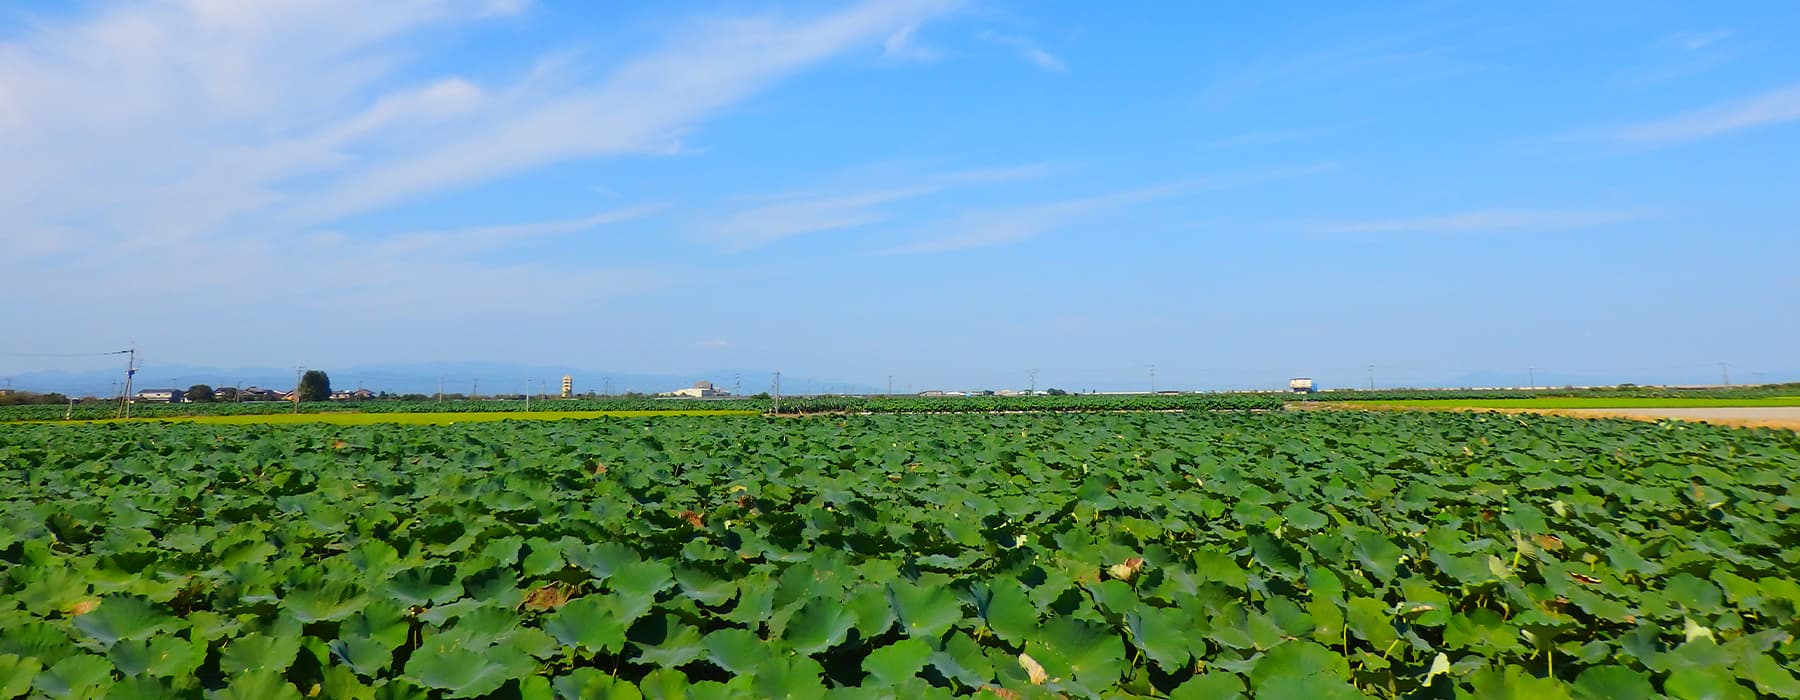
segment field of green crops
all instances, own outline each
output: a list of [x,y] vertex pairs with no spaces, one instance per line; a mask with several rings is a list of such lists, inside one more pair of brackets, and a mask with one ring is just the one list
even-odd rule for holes
[[1327,412],[620,418],[446,425],[312,425],[97,424],[0,426],[0,698],[929,698],[950,696],[1212,698],[1735,698],[1800,696],[1800,435],[1786,431],[1482,414]]

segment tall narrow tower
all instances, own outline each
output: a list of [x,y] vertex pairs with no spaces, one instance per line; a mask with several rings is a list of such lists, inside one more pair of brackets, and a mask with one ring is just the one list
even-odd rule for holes
[[561,383],[561,398],[567,399],[571,397],[573,392],[572,375],[563,375]]

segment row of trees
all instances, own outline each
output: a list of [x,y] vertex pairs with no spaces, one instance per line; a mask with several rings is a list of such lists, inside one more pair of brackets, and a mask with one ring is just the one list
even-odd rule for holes
[[[321,370],[308,370],[302,376],[298,387],[299,399],[304,402],[329,400],[332,393],[328,374]],[[195,403],[232,402],[238,399],[236,387],[220,387],[216,389],[206,384],[195,384],[185,391],[183,397],[186,401]]]

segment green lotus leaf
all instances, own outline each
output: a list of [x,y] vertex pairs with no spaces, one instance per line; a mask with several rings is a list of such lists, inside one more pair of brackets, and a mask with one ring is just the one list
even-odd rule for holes
[[1574,695],[1585,700],[1612,700],[1618,698],[1649,698],[1655,695],[1650,678],[1643,673],[1621,666],[1593,666],[1582,671],[1573,684]]
[[1696,613],[1713,614],[1720,612],[1723,600],[1720,589],[1713,583],[1684,572],[1665,580],[1663,587],[1663,595],[1671,602],[1678,603],[1688,610]]
[[804,603],[789,621],[784,632],[784,639],[789,647],[802,654],[813,654],[822,652],[844,641],[856,620],[854,612],[844,605],[842,601],[823,598],[812,598]]
[[455,600],[463,595],[463,589],[454,567],[446,565],[413,568],[400,571],[382,585],[381,590],[402,604],[423,607],[437,603]]
[[724,628],[709,633],[703,638],[708,660],[726,671],[742,676],[747,676],[759,669],[770,654],[767,643],[750,631],[737,628]]
[[674,571],[674,577],[680,588],[682,594],[704,605],[715,606],[723,605],[737,595],[737,582],[733,580],[716,578],[698,570],[684,567],[676,567]]
[[1395,575],[1397,567],[1404,553],[1384,535],[1376,531],[1362,528],[1355,528],[1348,533],[1353,544],[1352,551],[1365,570],[1371,573],[1380,581],[1384,583],[1392,580]]
[[898,620],[909,636],[932,639],[940,637],[953,625],[961,621],[963,617],[961,606],[954,596],[944,588],[918,585],[906,582],[896,581],[888,585],[889,598]]
[[329,645],[332,656],[337,660],[363,676],[374,677],[393,663],[394,659],[392,648],[384,643],[367,637],[357,636],[348,636],[332,640]]
[[879,683],[893,685],[913,677],[924,668],[933,653],[928,643],[919,638],[906,638],[873,650],[863,659],[863,669]]
[[310,588],[291,592],[281,600],[281,606],[301,622],[339,621],[358,611],[368,603],[366,594],[355,583],[333,582],[317,588]]
[[1348,681],[1326,673],[1272,675],[1259,683],[1253,683],[1256,700],[1361,700],[1368,697]]
[[464,646],[460,640],[441,637],[430,639],[407,660],[405,671],[408,677],[424,686],[442,690],[451,698],[475,697],[492,693],[513,678],[529,674],[536,666],[536,662],[522,652],[504,645],[483,649]]
[[143,674],[165,678],[190,676],[201,664],[207,655],[207,645],[203,643],[197,644],[173,635],[161,634],[147,640],[120,641],[107,652],[109,658],[122,675],[133,676]]
[[144,676],[132,676],[116,682],[104,691],[107,700],[164,700],[171,697],[181,697],[182,695],[168,684],[164,679]]
[[640,651],[638,662],[668,668],[682,666],[700,657],[705,652],[700,632],[693,626],[682,623],[679,619],[669,615],[652,615],[639,620],[629,631],[627,637]]
[[1022,644],[1038,628],[1038,612],[1016,580],[1005,579],[974,588],[977,612],[981,615],[990,629],[1001,638],[1016,644]]
[[687,700],[692,688],[687,678],[681,671],[671,668],[659,668],[648,673],[638,682],[638,688],[647,700]]
[[822,681],[823,669],[817,662],[806,656],[773,656],[764,661],[752,675],[755,689],[762,698],[786,698],[790,700],[816,700],[825,697],[827,691]]
[[1791,673],[1766,654],[1754,653],[1735,667],[1738,677],[1753,682],[1762,693],[1778,697],[1800,697],[1800,684]]
[[1186,632],[1192,626],[1192,620],[1179,610],[1146,606],[1124,617],[1133,642],[1148,657],[1166,672],[1173,674],[1188,666],[1194,655],[1206,652],[1204,646],[1195,647]]
[[106,596],[93,611],[75,618],[72,625],[103,649],[109,648],[120,640],[131,639],[145,639],[157,633],[179,627],[177,620],[144,599],[128,596]]
[[1475,697],[1499,700],[1571,700],[1571,695],[1567,686],[1554,678],[1540,678],[1517,666],[1508,666],[1503,669],[1487,665],[1467,677]]
[[654,606],[658,594],[674,585],[673,573],[670,566],[657,560],[624,564],[614,569],[608,583],[621,615],[628,624],[647,612]]
[[567,700],[642,700],[643,695],[636,686],[627,681],[613,677],[593,668],[580,668],[567,675],[556,678],[552,683],[559,696]]
[[106,658],[94,655],[82,654],[68,657],[39,672],[32,681],[33,687],[52,698],[103,698],[113,683],[113,666]]
[[319,697],[324,698],[351,700],[373,700],[376,690],[363,682],[352,669],[344,666],[333,665],[325,669],[323,678],[320,683]]
[[257,670],[234,675],[227,687],[213,695],[218,700],[300,700],[301,695],[292,683],[288,682],[281,671],[273,670]]
[[1200,581],[1217,583],[1232,589],[1242,589],[1247,585],[1248,575],[1238,563],[1225,553],[1207,549],[1199,549],[1194,554],[1195,575]]
[[9,700],[24,694],[32,687],[32,682],[43,669],[42,664],[38,659],[11,654],[0,655],[0,699]]
[[373,601],[361,610],[349,616],[339,627],[339,634],[344,637],[362,637],[376,642],[390,651],[404,643],[411,629],[404,612],[394,603],[386,601]]
[[622,648],[630,621],[623,618],[614,599],[610,596],[590,595],[572,601],[545,618],[542,629],[564,645],[583,649],[592,652],[614,653]]
[[896,620],[893,609],[888,600],[885,583],[859,586],[850,596],[845,605],[855,615],[855,627],[864,639],[878,637],[891,629]]
[[644,563],[642,557],[632,549],[619,543],[608,542],[584,546],[572,542],[563,548],[563,554],[571,564],[587,571],[597,579],[606,579],[614,575],[616,571],[631,565]]
[[1093,691],[1108,688],[1119,680],[1127,664],[1124,644],[1116,632],[1104,626],[1061,617],[1046,621],[1039,636],[1025,644],[1026,652],[1041,664],[1050,677],[1077,680]]
[[260,633],[253,633],[227,642],[220,661],[220,670],[230,676],[253,671],[273,671],[284,672],[294,663],[301,646],[301,638],[294,635],[283,635],[267,636]]
[[1244,681],[1231,673],[1215,671],[1197,675],[1187,680],[1170,692],[1169,700],[1236,700],[1244,697]]

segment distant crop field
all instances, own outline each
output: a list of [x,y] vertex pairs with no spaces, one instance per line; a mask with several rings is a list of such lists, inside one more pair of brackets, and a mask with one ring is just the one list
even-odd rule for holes
[[1604,397],[1553,397],[1478,399],[1422,399],[1402,401],[1379,401],[1357,402],[1357,407],[1372,407],[1468,409],[1611,409],[1638,408],[1709,408],[1732,407],[1800,407],[1800,395],[1775,397],[1709,398],[1626,398]]
[[230,425],[309,424],[350,425],[400,424],[407,425],[441,425],[503,421],[545,421],[608,418],[638,418],[662,416],[754,416],[760,414],[753,410],[622,410],[618,411],[565,411],[486,413],[443,412],[427,413],[355,413],[345,412],[288,414],[183,416],[75,421],[36,421],[41,424],[184,423]]

